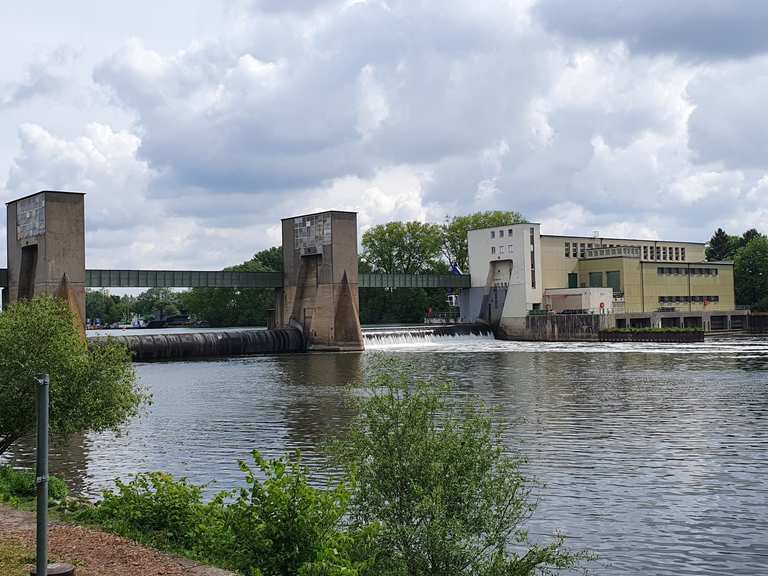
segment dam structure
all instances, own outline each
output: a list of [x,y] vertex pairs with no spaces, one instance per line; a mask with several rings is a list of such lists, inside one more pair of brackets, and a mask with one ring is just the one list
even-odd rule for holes
[[452,302],[458,302],[458,324],[486,326],[500,340],[596,341],[615,329],[687,329],[704,333],[738,332],[752,329],[750,311],[736,308],[733,263],[705,261],[704,243],[647,240],[549,236],[541,234],[539,224],[529,222],[472,230],[467,235],[469,274],[358,273],[357,213],[331,210],[282,218],[283,271],[276,272],[243,272],[200,270],[129,270],[85,269],[85,195],[71,192],[43,191],[7,203],[7,269],[0,269],[0,288],[7,303],[48,293],[65,299],[85,329],[85,288],[196,288],[274,289],[275,297],[269,328],[284,331],[270,336],[260,331],[231,335],[229,331],[201,336],[179,335],[125,336],[125,340],[137,357],[152,358],[309,351],[362,351],[371,340],[362,333],[359,317],[359,289],[442,288],[452,291]]

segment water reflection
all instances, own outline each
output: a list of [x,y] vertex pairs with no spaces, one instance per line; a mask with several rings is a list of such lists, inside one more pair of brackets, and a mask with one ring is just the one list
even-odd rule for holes
[[[689,346],[509,343],[478,339],[452,340],[415,346],[381,345],[378,352],[409,361],[412,371],[427,375],[442,371],[459,383],[457,394],[476,393],[496,407],[499,420],[507,425],[504,442],[529,458],[528,470],[545,484],[530,531],[538,539],[557,527],[574,537],[574,545],[592,547],[602,555],[595,574],[768,574],[768,462],[768,340],[724,340]],[[96,434],[72,439],[68,445],[56,444],[51,469],[64,474],[77,490],[92,495],[116,477],[140,470],[166,470],[199,482],[217,481],[217,488],[236,486],[242,479],[235,462],[256,447],[271,457],[299,447],[312,467],[324,463],[318,445],[335,435],[352,416],[344,401],[344,384],[360,380],[373,354],[315,354],[232,359],[216,361],[140,365],[139,374],[155,395],[149,414],[129,424],[124,435]],[[31,465],[31,440],[16,447],[16,463]]]

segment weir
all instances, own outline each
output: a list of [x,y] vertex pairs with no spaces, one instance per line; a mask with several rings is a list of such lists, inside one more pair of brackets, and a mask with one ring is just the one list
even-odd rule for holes
[[481,324],[465,324],[459,325],[428,327],[411,327],[384,329],[371,329],[362,331],[366,347],[376,347],[422,345],[430,343],[439,343],[461,338],[472,339],[495,339],[491,327]]
[[89,338],[89,344],[98,346],[110,339],[123,343],[129,348],[135,362],[186,359],[225,356],[232,356],[304,352],[305,344],[301,331],[294,329],[274,329],[272,330],[242,330],[146,335],[126,335]]

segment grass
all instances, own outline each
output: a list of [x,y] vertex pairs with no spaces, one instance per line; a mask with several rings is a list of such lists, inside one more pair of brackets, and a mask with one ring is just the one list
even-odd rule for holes
[[29,572],[26,568],[35,562],[34,554],[14,540],[0,540],[0,573],[4,576],[28,576]]

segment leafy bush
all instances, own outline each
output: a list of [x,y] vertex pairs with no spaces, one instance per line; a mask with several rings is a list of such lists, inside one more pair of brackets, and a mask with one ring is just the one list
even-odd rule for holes
[[240,463],[248,487],[235,492],[220,492],[208,503],[203,502],[204,486],[191,484],[185,479],[175,480],[169,475],[157,472],[138,474],[128,482],[116,481],[116,490],[106,490],[100,503],[75,513],[75,520],[99,525],[105,529],[157,547],[181,552],[206,561],[241,571],[248,575],[357,576],[366,558],[355,558],[355,552],[362,549],[370,539],[371,529],[343,533],[340,523],[346,512],[349,494],[343,483],[331,491],[310,486],[308,472],[298,459],[282,458],[269,461],[254,450],[253,459],[264,480],[245,462]]
[[50,374],[50,425],[52,433],[64,435],[87,430],[101,431],[116,428],[136,413],[140,405],[149,399],[147,395],[135,385],[136,377],[127,348],[112,341],[90,349],[76,326],[79,321],[64,301],[48,297],[12,303],[0,316],[0,442],[0,454],[7,450],[14,442],[35,429],[35,400],[36,378],[42,374]]
[[301,465],[300,458],[267,460],[254,450],[253,460],[265,479],[261,481],[248,464],[241,461],[240,466],[245,473],[248,487],[240,490],[237,499],[231,504],[229,519],[235,542],[232,558],[236,567],[248,574],[255,573],[267,576],[301,574],[308,576],[358,574],[354,564],[342,551],[351,547],[352,542],[340,533],[341,521],[346,512],[350,494],[342,482],[330,491],[311,487],[307,469]]
[[377,368],[365,397],[356,401],[360,415],[351,426],[348,436],[336,448],[337,459],[357,486],[349,506],[353,526],[380,526],[374,540],[378,555],[370,573],[397,576],[466,576],[514,574],[523,575],[572,567],[588,556],[567,551],[561,535],[545,546],[529,544],[524,524],[536,508],[530,499],[530,485],[519,472],[522,459],[506,456],[487,409],[479,403],[451,400],[451,383],[438,380],[415,380],[405,366],[387,362]]
[[203,487],[189,483],[186,479],[174,480],[172,476],[159,472],[137,474],[129,483],[116,480],[116,491],[107,490],[102,493],[102,499],[94,507],[81,509],[76,516],[77,520],[98,524],[108,530],[124,536],[165,548],[186,550],[195,547],[191,538],[204,515]]
[[[16,470],[7,465],[0,468],[0,501],[8,501],[14,499],[30,499],[36,497],[36,477],[33,472]],[[55,476],[49,476],[48,490],[49,498],[53,501],[61,501],[68,495],[68,488],[66,484],[62,479]]]

